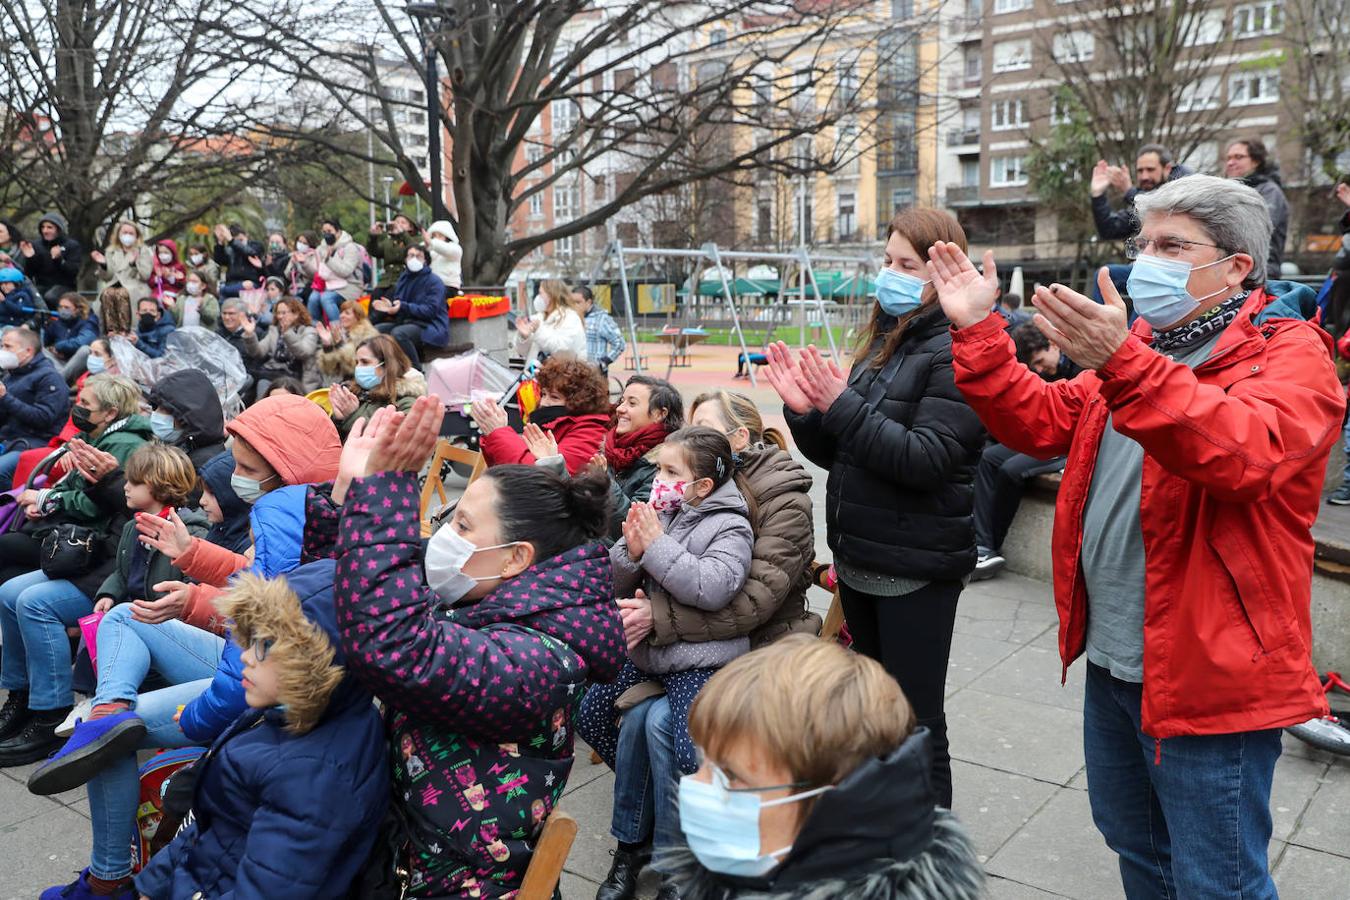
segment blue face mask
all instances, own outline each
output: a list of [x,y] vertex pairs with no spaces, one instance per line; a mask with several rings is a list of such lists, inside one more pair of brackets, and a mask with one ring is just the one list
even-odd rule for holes
[[355,367],[354,378],[357,384],[364,389],[369,390],[377,386],[381,381],[378,371],[380,367],[377,365],[359,365]]
[[899,317],[921,306],[924,287],[929,283],[914,276],[886,267],[881,270],[876,279],[876,292],[877,300],[883,311],[892,316]]
[[1134,260],[1127,282],[1126,289],[1136,312],[1156,330],[1164,329],[1192,316],[1205,300],[1224,292],[1225,287],[1198,298],[1189,293],[1188,284],[1192,272],[1201,270],[1233,258],[1231,254],[1222,259],[1200,266],[1192,266],[1189,262],[1164,258],[1153,255],[1141,255]]
[[103,358],[90,355],[86,361],[86,367],[89,374],[94,375],[103,373],[106,369],[106,365]]
[[690,849],[702,865],[712,872],[739,877],[762,877],[774,869],[792,846],[764,855],[760,853],[761,840],[759,828],[760,812],[763,808],[798,802],[831,789],[827,786],[770,801],[763,801],[753,792],[728,790],[726,775],[714,765],[712,783],[701,781],[692,776],[682,776],[679,787],[679,807],[680,825]]
[[151,414],[150,422],[153,433],[162,443],[171,444],[176,443],[182,436],[182,430],[174,427],[175,423],[173,416],[156,412]]
[[74,311],[66,310],[59,310],[58,313],[59,318],[64,321],[70,321],[75,319],[76,315]]
[[231,486],[240,500],[247,504],[252,505],[266,493],[263,489],[262,485],[279,477],[276,473],[263,480],[252,479],[238,474],[232,474],[230,480]]

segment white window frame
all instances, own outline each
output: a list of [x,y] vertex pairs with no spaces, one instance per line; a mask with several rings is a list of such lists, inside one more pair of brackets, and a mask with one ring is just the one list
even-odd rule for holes
[[575,249],[574,238],[576,236],[570,235],[568,236],[555,238],[553,242],[554,256],[557,258],[569,259],[573,257]]
[[543,214],[543,195],[541,191],[537,191],[530,195],[527,201],[527,214],[532,218],[542,218]]
[[[1280,96],[1278,71],[1236,73],[1229,76],[1228,93],[1230,106],[1250,106],[1277,102]],[[1252,94],[1252,88],[1257,88],[1257,94]]]
[[1223,38],[1225,27],[1225,12],[1221,9],[1209,9],[1199,13],[1192,13],[1189,17],[1187,46],[1204,46],[1218,43]]
[[1184,86],[1178,99],[1177,112],[1184,113],[1216,109],[1222,101],[1221,92],[1222,85],[1219,75],[1206,75]]
[[1049,121],[1052,126],[1071,124],[1072,120],[1072,112],[1073,100],[1055,94],[1051,99]]
[[[1030,39],[1018,39],[995,44],[993,48],[993,62],[992,69],[995,74],[1007,72],[1020,71],[1030,69],[1032,65],[1032,49]],[[1021,52],[1008,55],[1000,61],[1000,48],[1018,48]]]
[[1233,31],[1235,36],[1239,39],[1279,34],[1282,29],[1282,3],[1277,0],[1266,0],[1262,2],[1245,4],[1233,7]]
[[[838,193],[836,199],[836,229],[838,237],[842,239],[855,233],[858,227],[858,218],[857,197],[853,191]],[[845,213],[844,208],[847,204],[849,212]]]
[[1025,186],[1030,182],[1025,169],[1025,157],[1017,155],[995,157],[991,160],[989,183],[991,187],[1012,187]]
[[1052,55],[1055,61],[1060,63],[1083,62],[1092,60],[1095,52],[1095,37],[1091,32],[1083,31],[1067,31],[1058,33],[1052,38]]
[[980,183],[980,162],[978,157],[968,159],[962,158],[959,162],[960,186],[965,187],[978,187]]
[[1019,98],[995,101],[991,104],[990,113],[990,130],[995,131],[1019,130],[1025,127],[1025,101]]
[[524,150],[525,161],[527,165],[533,165],[541,161],[546,154],[545,148],[539,144],[527,143]]
[[577,217],[580,213],[579,192],[575,183],[556,184],[552,187],[553,209],[553,216],[555,223],[569,222]]
[[550,107],[551,113],[551,123],[552,133],[556,136],[566,135],[575,127],[578,117],[577,107],[571,99],[564,98],[551,101]]
[[1032,8],[1034,4],[1034,0],[994,0],[992,14],[997,15],[1018,12],[1028,10]]

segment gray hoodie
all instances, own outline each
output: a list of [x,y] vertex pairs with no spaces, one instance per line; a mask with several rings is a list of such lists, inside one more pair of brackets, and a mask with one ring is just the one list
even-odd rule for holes
[[[671,601],[707,611],[716,611],[728,605],[746,582],[751,564],[754,538],[747,504],[734,480],[729,480],[697,505],[682,504],[677,511],[659,513],[665,533],[652,542],[637,563],[629,557],[624,539],[610,548],[616,597],[631,597],[639,586],[650,596],[665,594]],[[660,647],[652,646],[647,639],[629,652],[634,663],[640,670],[653,674],[666,674],[690,669],[721,666],[749,650],[748,636],[695,643],[682,641]]]

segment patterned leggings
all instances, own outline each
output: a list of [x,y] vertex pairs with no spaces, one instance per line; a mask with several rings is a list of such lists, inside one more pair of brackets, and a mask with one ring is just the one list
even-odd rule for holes
[[699,766],[698,754],[688,731],[688,716],[692,702],[707,681],[718,669],[702,668],[661,675],[653,675],[641,671],[630,661],[626,661],[616,680],[610,683],[593,685],[583,699],[577,724],[577,732],[601,757],[611,769],[615,768],[621,713],[614,708],[618,698],[630,688],[645,681],[658,681],[663,685],[670,705],[671,724],[676,736],[675,750],[679,767],[684,774],[693,774]]

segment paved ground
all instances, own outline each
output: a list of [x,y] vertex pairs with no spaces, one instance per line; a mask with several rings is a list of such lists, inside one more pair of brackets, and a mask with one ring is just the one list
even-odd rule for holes
[[[1062,688],[1055,642],[1055,617],[1048,585],[1013,576],[973,585],[961,597],[948,681],[949,713],[955,788],[955,811],[969,830],[990,874],[991,897],[1007,900],[1059,897],[1105,900],[1122,896],[1114,860],[1092,825],[1085,789],[1081,735],[1082,667],[1075,668]],[[1350,892],[1350,762],[1317,752],[1286,736],[1272,799],[1275,829],[1271,852],[1276,882],[1285,900],[1344,900]],[[40,887],[67,880],[88,861],[88,803],[82,790],[50,799],[31,795],[23,788],[29,768],[5,770],[0,775],[0,900],[36,897]],[[603,765],[590,765],[586,749],[578,746],[578,762],[562,805],[582,824],[564,876],[563,893],[568,900],[590,900],[609,866],[612,777]],[[700,347],[692,369],[675,369],[673,380],[690,396],[713,385],[747,390],[745,381],[733,382],[734,350]],[[819,555],[827,557],[823,535],[823,476],[815,486]],[[771,424],[780,424],[770,390],[752,390]],[[813,603],[822,611],[829,598],[813,591]],[[647,878],[643,897],[653,897],[656,885]]]

